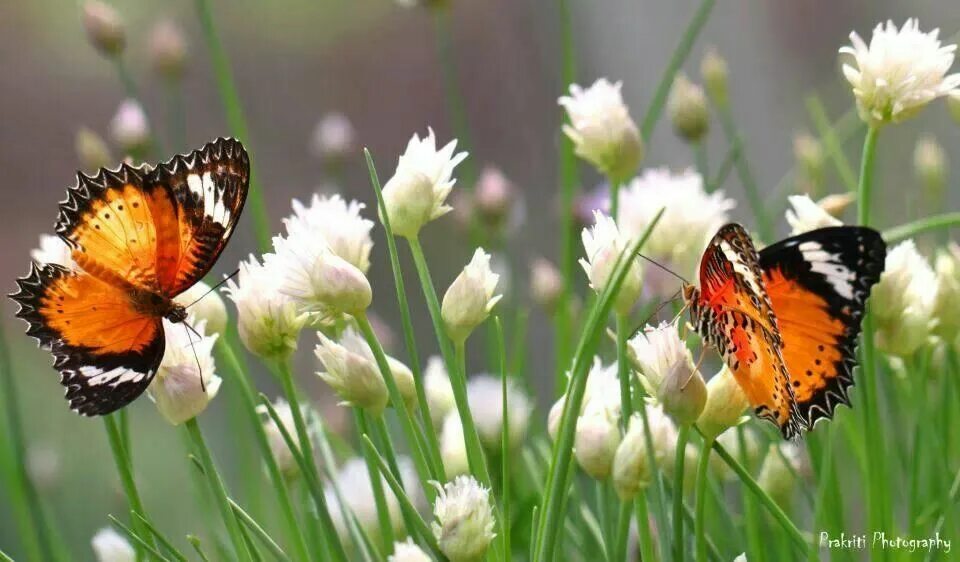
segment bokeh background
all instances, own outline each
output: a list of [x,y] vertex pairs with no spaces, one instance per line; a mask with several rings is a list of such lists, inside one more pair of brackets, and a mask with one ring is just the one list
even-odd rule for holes
[[[347,115],[356,131],[359,146],[369,146],[385,179],[411,134],[433,127],[442,143],[454,136],[437,49],[437,28],[429,11],[402,8],[386,0],[346,1],[312,0],[222,0],[214,3],[216,24],[229,55],[251,129],[249,144],[275,230],[290,209],[290,201],[323,189],[371,203],[373,198],[359,150],[334,172],[310,152],[309,141],[318,118],[333,110]],[[62,0],[8,0],[0,3],[0,279],[7,290],[28,270],[29,252],[52,227],[57,207],[78,166],[73,142],[82,125],[106,136],[108,122],[125,96],[113,67],[89,46],[82,27],[78,2]],[[517,187],[525,209],[506,240],[513,294],[525,300],[528,263],[535,256],[558,257],[558,170],[560,70],[558,16],[555,3],[545,0],[452,0],[450,38],[470,136],[471,168],[496,164]],[[730,64],[732,107],[760,187],[767,196],[793,164],[793,134],[813,128],[803,100],[816,92],[834,119],[851,107],[850,91],[841,78],[836,54],[852,29],[867,37],[877,21],[918,16],[923,29],[939,26],[947,38],[960,29],[960,12],[951,1],[808,0],[803,2],[727,0],[719,3],[684,69],[695,77],[706,46],[715,45]],[[110,513],[124,514],[125,505],[100,421],[79,418],[68,411],[47,354],[36,350],[13,315],[16,307],[4,299],[0,321],[10,347],[34,469],[41,472],[40,489],[77,559],[93,559],[88,540]],[[112,1],[128,26],[127,63],[140,89],[153,129],[169,153],[187,151],[228,132],[192,1]],[[643,114],[662,71],[698,2],[691,0],[572,0],[578,82],[589,83],[602,76],[624,81],[623,94],[636,120]],[[147,509],[171,537],[198,531],[206,514],[198,510],[180,433],[168,427],[145,398],[131,407],[137,476]],[[938,103],[915,120],[883,136],[879,154],[879,223],[888,226],[927,212],[908,163],[920,131],[933,134],[957,162],[960,131]],[[183,26],[190,53],[183,87],[187,142],[173,146],[163,83],[149,68],[146,37],[163,17]],[[449,216],[423,232],[436,283],[445,287],[470,256],[468,238]],[[225,472],[235,478],[233,440],[242,440],[225,399],[217,399],[202,421]],[[399,326],[382,232],[375,231],[372,276],[376,311],[387,326]],[[528,333],[530,369],[545,382],[553,378],[552,330],[544,314],[532,309]],[[644,165],[691,166],[691,150],[676,139],[665,119],[653,135]],[[340,423],[327,391],[313,375],[312,342],[304,336],[297,364],[307,393],[328,407],[330,423]],[[227,273],[255,247],[248,215],[216,269]],[[15,556],[20,552],[4,491],[0,489],[0,548]],[[749,212],[735,174],[723,188],[740,202],[733,216],[749,222]],[[726,153],[726,141],[715,126],[708,147],[715,163]],[[425,331],[430,324],[418,294],[411,292],[415,323]],[[600,180],[584,166],[580,171],[586,189]],[[828,166],[827,189],[840,190],[840,181]],[[277,388],[260,373],[259,388],[274,394]],[[844,148],[856,163],[860,149],[855,140]],[[428,337],[421,337],[421,358],[433,353]],[[778,232],[787,231],[778,213]]]

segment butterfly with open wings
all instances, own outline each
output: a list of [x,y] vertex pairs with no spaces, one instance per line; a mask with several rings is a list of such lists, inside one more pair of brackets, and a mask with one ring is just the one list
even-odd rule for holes
[[155,167],[122,165],[115,170],[102,169],[94,177],[78,173],[77,185],[67,189],[67,199],[60,204],[55,233],[68,245],[75,269],[56,264],[32,264],[29,275],[17,281],[19,291],[9,296],[21,306],[16,316],[28,321],[27,334],[37,339],[41,347],[51,350],[72,410],[84,415],[106,415],[130,403],[147,389],[163,358],[165,342],[163,319],[176,323],[186,320],[186,309],[172,300],[207,274],[225,247],[237,223],[248,192],[249,158],[240,141],[220,138],[187,155],[179,155]]
[[822,228],[788,238],[758,252],[744,227],[730,223],[719,230],[708,245],[701,260],[698,287],[686,283],[682,293],[690,312],[691,324],[707,344],[712,345],[724,359],[759,417],[773,421],[787,439],[797,438],[804,429],[812,429],[817,420],[831,418],[838,403],[849,405],[849,389],[853,384],[856,345],[867,298],[884,269],[886,246],[879,233],[867,227],[845,226]]

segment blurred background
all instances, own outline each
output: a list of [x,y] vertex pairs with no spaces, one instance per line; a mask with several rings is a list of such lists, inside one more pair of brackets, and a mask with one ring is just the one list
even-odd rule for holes
[[[561,85],[558,16],[555,4],[544,0],[451,0],[449,35],[440,37],[434,17],[427,9],[406,9],[388,1],[287,0],[280,2],[214,1],[214,19],[229,57],[250,127],[247,145],[261,181],[272,226],[277,232],[293,198],[308,199],[312,193],[337,191],[372,206],[373,198],[360,148],[369,147],[385,180],[410,137],[433,126],[441,145],[455,136],[437,46],[447,40],[469,134],[469,163],[458,168],[459,186],[469,186],[484,165],[497,165],[517,190],[520,206],[501,243],[510,256],[500,260],[515,299],[526,302],[529,261],[539,256],[558,259],[558,158]],[[83,126],[108,139],[109,123],[126,95],[114,67],[87,43],[78,2],[58,0],[0,2],[0,234],[3,244],[0,278],[9,292],[26,270],[41,233],[51,233],[58,203],[80,167],[74,143]],[[793,138],[800,131],[816,132],[804,99],[818,94],[832,121],[849,110],[853,102],[838,69],[837,54],[852,29],[867,37],[877,21],[918,16],[923,30],[939,26],[949,38],[960,28],[960,12],[948,1],[809,0],[804,2],[728,0],[717,5],[684,70],[699,81],[699,61],[708,46],[714,45],[730,66],[732,106],[754,174],[775,215],[779,235],[787,232],[775,187],[794,165]],[[48,354],[36,350],[13,315],[16,308],[4,298],[1,321],[11,350],[33,473],[77,559],[93,559],[88,540],[110,513],[124,514],[125,505],[100,420],[81,419],[68,411]],[[193,2],[112,0],[127,29],[126,61],[165,159],[229,133]],[[587,85],[600,76],[623,81],[623,95],[635,119],[640,120],[673,49],[699,1],[614,0],[594,2],[572,0],[577,82]],[[147,509],[171,537],[197,531],[205,517],[187,497],[194,492],[180,433],[168,427],[145,398],[131,407],[137,476]],[[935,104],[917,119],[883,136],[879,150],[878,222],[887,227],[928,212],[909,164],[920,131],[934,135],[956,161],[960,131],[941,104]],[[151,67],[149,38],[157,23],[168,19],[183,30],[188,52],[182,83],[183,132],[177,132],[167,84]],[[445,288],[473,252],[454,213],[424,230],[423,239],[437,285]],[[376,229],[371,275],[377,314],[395,334],[400,357],[399,323],[382,232]],[[332,111],[346,116],[355,132],[353,147],[334,165],[317,156],[311,144],[317,122]],[[530,309],[527,367],[547,386],[554,373],[550,323],[541,311]],[[223,468],[232,475],[234,418],[223,398],[201,420]],[[676,138],[665,118],[651,138],[644,166],[692,166],[691,150]],[[314,340],[304,336],[297,364],[305,392],[327,407],[330,424],[341,423],[328,392],[312,374]],[[226,273],[255,248],[249,213],[214,271]],[[0,489],[0,548],[15,556],[20,552],[4,491]],[[739,204],[733,215],[749,224],[750,213],[735,173],[723,187]],[[716,125],[707,144],[712,161],[719,162],[729,145]],[[415,325],[426,331],[430,323],[418,292],[410,291]],[[843,189],[831,166],[826,165],[826,191]],[[600,181],[586,165],[579,169],[586,190]],[[844,146],[853,163],[859,161],[859,137]],[[272,396],[276,385],[260,372],[258,386]],[[421,358],[436,353],[427,337],[421,337]],[[413,270],[407,271],[407,286],[414,286]]]

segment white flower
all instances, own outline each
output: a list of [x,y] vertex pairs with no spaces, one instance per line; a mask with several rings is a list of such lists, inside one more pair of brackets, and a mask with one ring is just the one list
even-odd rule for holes
[[638,129],[622,99],[621,82],[613,83],[602,77],[586,90],[576,84],[570,85],[570,95],[559,97],[559,104],[566,110],[571,123],[563,127],[564,133],[572,140],[576,154],[593,165],[602,173],[618,181],[631,175],[641,160],[643,153],[643,145]]
[[438,483],[434,483],[439,492],[434,505],[435,521],[432,528],[440,549],[452,562],[478,562],[482,558],[495,535],[493,531],[495,521],[489,497],[489,490],[480,485],[472,476],[460,476],[441,487]]
[[387,562],[432,562],[431,558],[409,537],[406,541],[394,543],[394,553],[387,558]]
[[[702,177],[690,169],[675,174],[666,168],[646,169],[620,192],[620,204],[617,222],[624,233],[632,238],[640,236],[652,222],[662,207],[665,211],[643,247],[643,254],[662,263],[688,278],[694,277],[704,249],[717,230],[730,220],[729,211],[735,207],[735,201],[727,198],[722,190],[706,193]],[[653,284],[652,290],[656,295],[669,296],[676,292],[676,279],[651,270],[647,285]]]
[[792,229],[791,235],[795,235],[825,227],[839,226],[843,223],[831,215],[823,208],[806,195],[792,195],[787,198],[793,208],[786,211],[785,215],[788,223]]
[[[601,407],[607,410],[619,420],[621,405],[621,398],[617,362],[605,366],[599,357],[595,357],[588,375],[580,410],[577,414],[579,418],[587,409],[588,405],[596,403],[597,407]],[[548,433],[551,439],[555,439],[566,400],[566,393],[554,403],[548,415]]]
[[941,45],[938,28],[928,33],[920,31],[918,21],[911,18],[899,30],[892,21],[875,26],[869,47],[855,31],[850,34],[851,46],[843,46],[839,52],[854,58],[853,64],[843,64],[843,73],[852,86],[861,118],[866,122],[875,125],[891,122],[900,122],[913,116],[934,99],[956,93],[960,87],[960,74],[946,75],[954,61],[956,45]]
[[[299,467],[280,429],[269,414],[268,409],[263,405],[258,405],[255,410],[260,415],[271,453],[282,473],[289,478],[299,474]],[[294,441],[299,444],[299,439],[292,410],[288,402],[279,397],[272,405],[283,428]],[[318,416],[307,405],[301,404],[301,414],[306,421],[309,439],[314,442],[320,429]]]
[[698,427],[705,436],[714,439],[729,428],[738,424],[743,418],[743,412],[750,406],[749,401],[728,367],[724,366],[719,373],[712,377],[706,385],[707,393],[706,402],[697,422]]
[[385,382],[374,361],[367,355],[368,350],[361,346],[366,344],[347,334],[338,344],[325,336],[322,332],[317,332],[320,342],[314,351],[326,370],[316,373],[342,398],[342,404],[363,408],[375,414],[382,412],[388,401],[388,394]]
[[423,372],[423,379],[424,389],[432,420],[435,425],[439,426],[450,412],[455,409],[455,400],[452,386],[443,361],[441,357],[436,355],[430,357]]
[[115,143],[128,152],[139,150],[148,144],[150,140],[150,129],[147,117],[141,105],[136,100],[128,99],[122,102],[110,123],[109,131]]
[[189,321],[193,324],[200,321],[205,321],[208,332],[212,334],[222,334],[226,328],[227,322],[227,312],[225,303],[217,291],[211,291],[211,287],[202,281],[198,281],[191,287],[173,299],[176,303],[186,307],[190,317]]
[[365,311],[372,301],[372,289],[364,273],[349,262],[333,253],[325,239],[306,230],[298,230],[287,237],[274,237],[273,242],[275,253],[264,255],[265,264],[279,277],[279,291],[293,299],[302,311],[329,315],[333,313],[357,314]]
[[107,527],[100,530],[93,536],[91,543],[98,562],[134,562],[136,559],[136,553],[134,549],[124,537],[111,528]]
[[205,322],[201,320],[193,326],[200,337],[196,338],[185,326],[177,326],[165,321],[166,348],[161,364],[155,377],[148,388],[148,392],[163,417],[171,424],[177,425],[194,418],[205,410],[210,401],[216,396],[222,381],[220,377],[214,375],[215,365],[212,355],[212,349],[218,335],[205,336]]
[[[334,481],[326,485],[324,495],[339,535],[344,538],[350,537],[343,519],[337,516],[344,508],[355,515],[360,527],[369,534],[374,541],[379,544],[381,540],[377,509],[370,476],[365,461],[358,457],[352,457],[345,462],[336,473]],[[415,506],[424,500],[417,492],[420,486],[416,483],[416,477],[410,458],[400,456],[398,463],[401,475],[401,484]],[[382,476],[378,474],[384,491],[391,524],[395,532],[401,532],[404,527],[399,501]],[[336,490],[341,494],[343,504],[337,499]]]
[[249,260],[240,264],[240,270],[236,280],[227,281],[226,292],[236,305],[238,312],[238,329],[241,340],[252,353],[267,359],[281,359],[289,356],[297,347],[297,336],[307,320],[307,315],[299,312],[295,302],[279,290],[280,278],[276,271],[266,268],[251,255]]
[[[467,395],[469,407],[472,412],[477,431],[482,442],[486,446],[497,451],[500,450],[503,421],[503,412],[501,380],[490,375],[476,375],[467,382]],[[511,448],[518,446],[525,435],[532,406],[528,398],[516,385],[512,379],[507,380],[507,401],[509,421],[509,444]]]
[[456,181],[451,178],[455,167],[468,156],[465,152],[454,154],[457,142],[453,140],[438,151],[433,130],[428,128],[428,135],[421,140],[416,133],[411,138],[404,153],[400,156],[395,173],[383,188],[383,196],[392,231],[395,235],[413,238],[426,223],[448,213],[452,208],[446,204],[446,199]]
[[747,558],[745,554],[746,553],[741,553],[734,558],[733,562],[748,562]]
[[960,304],[960,247],[954,242],[950,242],[945,250],[937,256],[935,264],[937,283],[936,297],[934,303],[934,313],[937,320],[936,332],[947,341],[954,341],[960,332],[960,316],[958,308]]
[[564,281],[562,275],[554,264],[543,258],[537,258],[531,263],[530,272],[530,293],[535,302],[549,311],[553,311],[562,293]]
[[467,454],[461,419],[455,409],[448,413],[442,423],[440,437],[440,450],[446,477],[451,478],[460,475],[469,474],[469,460]]
[[339,159],[346,157],[355,149],[356,137],[356,131],[347,116],[338,112],[332,112],[324,115],[317,124],[314,129],[311,141],[311,148],[314,154],[322,158]]
[[937,276],[927,261],[917,250],[913,240],[908,240],[897,245],[887,254],[884,271],[878,283],[872,290],[871,310],[874,315],[876,328],[876,345],[881,351],[900,356],[909,356],[923,345],[935,324],[934,305],[937,292]]
[[441,312],[448,333],[454,341],[463,342],[477,326],[486,320],[490,312],[503,296],[494,294],[500,276],[493,273],[490,267],[491,256],[484,252],[482,248],[477,248],[471,260],[448,288],[443,298]]
[[[581,237],[586,257],[579,260],[595,292],[601,293],[611,281],[618,259],[629,259],[626,253],[631,243],[631,239],[625,232],[621,232],[614,220],[598,211],[594,211],[595,222],[594,227],[583,229]],[[639,297],[642,289],[642,268],[635,258],[624,278],[614,302],[614,308],[620,313],[628,313]]]
[[77,269],[77,266],[72,257],[72,253],[69,247],[59,236],[43,234],[40,237],[40,244],[39,248],[32,250],[30,254],[32,259],[40,264],[56,264],[64,266],[70,269]]
[[640,380],[648,390],[663,406],[665,412],[679,424],[690,424],[697,420],[706,403],[707,393],[706,386],[701,375],[694,365],[690,352],[679,335],[677,324],[663,322],[656,329],[648,326],[643,331],[628,342],[628,354],[643,376]]
[[615,489],[618,495],[622,500],[627,501],[633,498],[639,490],[645,488],[651,481],[652,468],[650,464],[642,417],[638,414],[634,414],[630,419],[627,432],[616,450],[612,465],[612,478]]
[[690,81],[685,74],[679,73],[675,79],[667,101],[667,110],[676,133],[683,139],[689,142],[696,143],[703,139],[709,129],[709,113],[707,106],[706,96],[702,87]]
[[797,476],[801,474],[804,469],[803,450],[797,445],[788,442],[772,443],[769,448],[757,478],[757,482],[763,490],[775,500],[782,505],[788,504],[797,483]]
[[585,406],[584,411],[577,421],[574,442],[574,452],[578,463],[588,475],[598,480],[605,480],[610,474],[615,454],[621,440],[620,430],[618,426],[619,412],[614,411],[598,401],[590,401]]
[[354,200],[348,202],[339,195],[325,196],[314,194],[308,207],[295,198],[292,203],[293,215],[283,219],[288,235],[292,237],[306,235],[316,236],[325,240],[331,252],[350,263],[366,275],[370,265],[369,257],[373,246],[371,231],[374,224],[371,220],[363,218],[359,213],[365,208],[364,204]]

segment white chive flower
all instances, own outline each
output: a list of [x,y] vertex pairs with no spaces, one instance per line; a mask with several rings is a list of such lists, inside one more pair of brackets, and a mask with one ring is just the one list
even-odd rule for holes
[[709,439],[714,439],[728,429],[737,425],[744,419],[743,414],[750,404],[739,384],[728,367],[724,366],[721,370],[708,381],[706,386],[707,394],[706,402],[697,422],[701,432]]
[[436,355],[430,357],[423,372],[423,379],[424,389],[432,421],[435,426],[439,426],[450,412],[456,408],[454,395],[451,383],[442,358]]
[[436,140],[432,129],[428,129],[428,135],[422,139],[415,133],[409,141],[405,151],[399,158],[396,171],[383,188],[384,203],[393,234],[414,239],[425,224],[445,214],[452,209],[445,202],[456,180],[452,178],[454,168],[468,156],[466,152],[454,153],[458,141],[452,140],[440,150],[436,150]]
[[453,562],[479,562],[486,552],[495,535],[493,531],[495,522],[489,496],[490,491],[470,476],[460,476],[442,486],[435,482],[438,492],[434,505],[434,513],[435,521],[431,524],[441,552]]
[[899,244],[889,251],[886,257],[885,268],[879,282],[872,290],[871,309],[875,319],[877,348],[882,351],[894,355],[904,357],[911,355],[925,343],[935,323],[934,306],[937,289],[937,277],[927,260],[917,250],[912,239]]
[[958,303],[960,303],[960,247],[954,242],[950,242],[945,249],[936,257],[935,266],[937,281],[936,296],[934,302],[934,315],[937,321],[936,331],[945,341],[954,342],[960,332],[960,314],[958,314]]
[[[619,229],[617,223],[610,217],[595,210],[595,224],[590,228],[583,229],[581,237],[586,257],[579,260],[590,282],[591,288],[598,293],[602,293],[611,281],[618,259],[632,258],[626,254],[631,242],[631,237]],[[624,314],[629,312],[641,294],[643,278],[643,271],[637,259],[633,259],[614,300],[614,307],[617,312]]]
[[648,326],[643,331],[628,342],[628,355],[641,373],[641,381],[648,390],[663,406],[665,412],[679,424],[690,424],[697,420],[705,405],[707,397],[706,386],[701,375],[695,367],[689,350],[679,335],[677,324],[664,322],[655,328]]
[[600,172],[616,181],[622,181],[633,173],[643,156],[643,143],[639,132],[621,95],[622,82],[613,83],[602,77],[587,89],[575,84],[570,85],[570,95],[560,97],[558,102],[566,111],[571,124],[564,125],[563,130],[573,143],[576,154],[597,168]]
[[796,235],[821,228],[842,225],[842,222],[833,216],[807,195],[792,195],[787,198],[792,208],[785,211],[786,220],[792,229],[791,235]]
[[[414,409],[417,405],[416,389],[413,374],[410,368],[399,360],[386,354],[387,363],[396,383],[401,396],[408,409]],[[340,344],[350,351],[364,357],[379,370],[374,353],[364,337],[350,325],[340,334]]]
[[364,204],[355,200],[347,201],[338,194],[327,196],[314,194],[308,206],[296,199],[292,201],[293,214],[283,220],[288,236],[294,237],[305,236],[314,236],[323,239],[331,252],[350,263],[366,275],[370,265],[369,257],[373,246],[371,231],[374,225],[372,221],[361,216],[361,211],[365,208]]
[[387,562],[432,562],[432,560],[409,536],[406,541],[400,542],[395,542],[394,547],[393,554],[387,557]]
[[470,473],[469,465],[461,419],[455,408],[447,414],[441,425],[440,439],[440,451],[445,471],[445,477],[450,478]]
[[[382,542],[375,498],[366,462],[361,457],[352,457],[345,462],[336,473],[333,480],[324,487],[324,495],[338,533],[342,539],[349,539],[348,528],[344,521],[342,511],[346,510],[354,515],[359,525],[377,545]],[[399,457],[398,462],[401,475],[401,483],[414,505],[421,503],[423,498],[416,492],[419,488],[411,460],[406,457]],[[404,526],[399,501],[383,477],[378,473],[384,491],[390,523],[395,533],[403,532]],[[343,503],[338,500],[336,490],[340,493]]]
[[619,497],[626,502],[633,499],[640,490],[646,488],[651,482],[652,469],[650,465],[646,439],[642,417],[638,414],[633,414],[630,419],[627,431],[615,452],[612,465],[612,479],[614,487]]
[[289,297],[280,292],[279,284],[281,280],[277,272],[262,265],[251,255],[248,261],[241,262],[239,273],[235,278],[227,282],[226,293],[236,305],[238,312],[238,329],[240,338],[248,350],[262,358],[274,360],[288,358],[297,348],[297,339],[300,331],[307,321],[307,315],[299,312],[296,303]]
[[356,132],[351,122],[347,116],[339,112],[331,112],[322,116],[314,128],[310,145],[311,150],[317,157],[333,160],[340,160],[350,155],[356,148]]
[[91,542],[96,558],[98,562],[133,562],[137,559],[135,550],[125,537],[121,535],[112,528],[106,527],[98,531],[93,537]]
[[728,101],[728,86],[729,70],[727,62],[720,54],[716,47],[709,46],[701,62],[700,70],[705,89],[715,103],[721,107],[727,105]]
[[[605,366],[599,357],[595,357],[588,375],[580,410],[577,414],[579,416],[586,412],[588,405],[594,404],[607,410],[619,420],[621,405],[621,397],[617,362]],[[548,435],[555,440],[566,398],[566,393],[555,402],[548,415]]]
[[192,325],[201,320],[206,322],[207,331],[211,334],[221,334],[225,331],[228,317],[225,303],[219,293],[215,291],[211,291],[211,287],[203,281],[199,281],[173,299],[178,304],[186,307]]
[[42,234],[40,237],[40,246],[30,252],[31,258],[39,264],[58,264],[73,270],[78,268],[72,257],[72,252],[68,245],[57,235],[52,235]]
[[164,328],[166,343],[164,355],[156,375],[148,388],[148,393],[162,415],[170,424],[177,425],[194,418],[205,410],[208,404],[218,393],[222,380],[214,374],[216,367],[211,351],[218,335],[205,336],[205,321],[201,320],[193,326],[200,337],[198,338],[184,326],[177,326],[165,321]]
[[[270,415],[266,406],[261,404],[255,408],[261,419],[271,453],[278,467],[288,479],[299,475],[299,467],[286,441],[280,428]],[[296,443],[300,443],[291,406],[284,399],[278,398],[273,402],[272,406],[283,428]],[[319,432],[319,418],[314,411],[305,404],[300,404],[301,413],[307,425],[308,437],[315,446]]]
[[372,289],[364,273],[354,265],[334,253],[325,239],[307,230],[298,230],[285,237],[273,237],[274,254],[265,254],[264,260],[279,278],[279,290],[294,300],[302,311],[323,315],[338,314],[358,314],[364,312],[372,302]]
[[441,308],[441,314],[449,336],[455,341],[463,342],[477,326],[484,322],[493,308],[503,295],[494,295],[500,276],[492,272],[490,265],[491,256],[481,248],[477,248],[471,260],[451,284],[444,295]]
[[616,451],[621,441],[620,430],[618,424],[619,412],[615,411],[598,401],[591,401],[586,404],[583,412],[577,421],[574,440],[574,453],[580,467],[590,476],[598,480],[604,480],[610,475]]
[[376,365],[362,348],[352,345],[356,342],[351,338],[342,339],[340,343],[335,342],[322,333],[317,332],[320,342],[315,349],[315,353],[325,370],[317,373],[320,378],[330,385],[342,400],[341,404],[365,409],[374,414],[380,414],[388,403],[388,392],[384,379]]
[[[496,451],[500,450],[503,425],[502,383],[499,378],[488,375],[476,375],[467,382],[467,398],[481,442],[487,447]],[[509,447],[514,448],[520,444],[525,435],[532,406],[528,398],[517,386],[511,378],[507,380],[507,402],[509,421]]]
[[849,63],[843,65],[843,73],[852,87],[861,118],[873,126],[891,122],[900,122],[913,116],[934,99],[960,92],[960,74],[948,74],[955,57],[956,45],[941,45],[938,28],[930,32],[921,32],[917,19],[911,18],[899,29],[892,21],[876,25],[869,46],[855,31],[850,34],[851,45],[842,47],[838,52],[849,57]]
[[98,0],[87,0],[82,7],[82,21],[89,40],[94,47],[104,55],[111,58],[121,55],[126,43],[125,28],[122,18],[113,6]]
[[[665,211],[645,243],[643,253],[688,278],[694,277],[705,247],[719,228],[730,221],[729,211],[735,207],[735,201],[726,197],[722,190],[706,193],[702,176],[690,169],[675,173],[666,168],[654,168],[645,170],[621,190],[617,223],[625,234],[634,238],[640,236],[652,222],[662,207]],[[669,296],[675,293],[677,288],[676,279],[657,269],[650,269],[646,284],[655,295]]]
[[143,148],[149,144],[151,132],[146,114],[141,106],[136,100],[128,99],[122,102],[110,123],[109,129],[112,140],[126,152],[134,152]]

